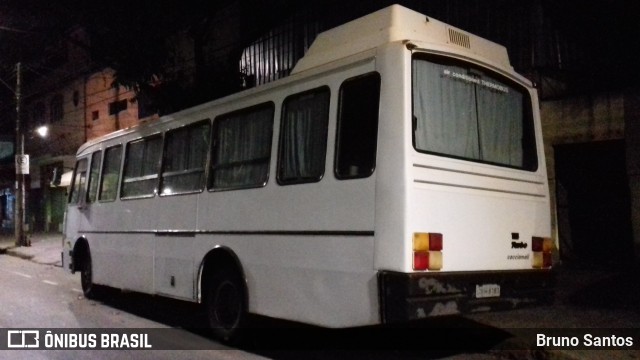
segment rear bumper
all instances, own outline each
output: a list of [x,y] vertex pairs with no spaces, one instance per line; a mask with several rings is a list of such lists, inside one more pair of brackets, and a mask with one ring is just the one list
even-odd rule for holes
[[[387,271],[379,271],[378,280],[381,318],[383,323],[403,322],[433,316],[475,312],[482,311],[511,309],[528,305],[548,303],[552,301],[555,287],[555,273],[550,270],[518,270],[514,271],[497,271],[446,273],[427,272],[423,273],[403,273]],[[500,285],[500,295],[492,297],[476,297],[476,287],[485,285]]]

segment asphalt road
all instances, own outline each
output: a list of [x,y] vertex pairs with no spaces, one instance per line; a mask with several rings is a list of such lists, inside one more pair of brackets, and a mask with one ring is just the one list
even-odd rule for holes
[[[279,360],[308,359],[326,360],[331,359],[463,359],[484,360],[497,358],[489,349],[509,335],[498,329],[489,327],[461,318],[442,319],[408,328],[383,330],[376,327],[342,330],[323,329],[305,325],[258,317],[253,318],[254,328],[237,348],[228,347],[209,338],[208,331],[202,321],[203,315],[198,305],[135,293],[110,291],[99,301],[85,299],[80,289],[79,276],[66,273],[60,267],[37,263],[10,256],[0,255],[0,329],[81,329],[158,329],[163,344],[176,344],[184,350],[0,350],[0,359],[118,359],[134,357],[138,359],[271,359]],[[458,336],[450,336],[452,332],[439,332],[443,320],[448,328],[459,327]],[[452,342],[445,346],[441,346],[448,341]]]

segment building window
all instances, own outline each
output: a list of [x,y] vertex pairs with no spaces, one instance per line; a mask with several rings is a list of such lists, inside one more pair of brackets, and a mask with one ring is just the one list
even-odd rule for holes
[[138,119],[142,119],[153,115],[158,113],[158,108],[154,105],[151,97],[143,92],[137,95],[136,100],[137,98],[138,112]]
[[109,103],[109,115],[114,116],[112,115],[117,115],[118,113],[127,109],[127,101],[126,99],[124,100],[120,100],[113,102]]
[[290,96],[284,102],[280,137],[278,171],[277,180],[281,185],[314,182],[320,181],[324,174],[326,151],[330,93],[328,86],[321,88]]
[[63,109],[63,96],[60,94],[55,94],[51,100],[50,107],[50,122],[52,123],[63,120],[63,114],[64,116]]
[[99,118],[99,111],[97,110],[92,112],[92,119],[93,121],[97,121]]

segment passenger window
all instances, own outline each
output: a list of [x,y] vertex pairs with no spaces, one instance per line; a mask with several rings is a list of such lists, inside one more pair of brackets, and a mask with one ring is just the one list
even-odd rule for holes
[[274,107],[272,103],[260,105],[218,117],[214,122],[213,149],[209,190],[225,190],[266,186],[268,177],[272,143]]
[[97,151],[92,155],[88,186],[87,201],[88,203],[92,203],[96,201],[97,197],[98,182],[101,163],[102,157],[102,151]]
[[87,158],[81,159],[76,163],[76,167],[74,173],[73,182],[71,185],[71,191],[69,195],[69,204],[78,204],[81,198],[81,194],[85,191],[87,167]]
[[314,182],[319,181],[324,174],[325,164],[330,94],[328,86],[288,97],[284,102],[280,137],[277,181],[283,185]]
[[161,181],[161,195],[169,195],[201,191],[204,185],[204,177],[207,158],[207,153],[209,148],[210,126],[209,120],[167,132],[166,136],[162,176]]
[[130,142],[127,146],[125,156],[125,162],[121,195],[122,198],[144,197],[153,196],[156,194],[158,186],[158,178],[159,162],[162,151],[162,137],[158,135],[153,136]]
[[346,80],[341,87],[339,97],[339,106],[337,131],[335,167],[335,174],[338,179],[348,179],[369,177],[375,169],[378,128],[378,117],[380,94],[380,74],[372,73]]
[[120,170],[122,151],[122,146],[119,145],[105,150],[102,174],[100,183],[99,198],[100,201],[114,201],[117,196],[118,183],[120,174]]

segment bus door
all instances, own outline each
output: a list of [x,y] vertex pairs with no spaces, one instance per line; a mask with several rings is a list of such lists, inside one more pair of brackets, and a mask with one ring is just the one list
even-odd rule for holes
[[65,221],[64,232],[64,236],[63,267],[71,265],[69,249],[78,238],[83,216],[83,213],[86,209],[86,200],[85,196],[86,192],[88,163],[88,156],[77,160],[75,167],[68,197],[68,203]]

